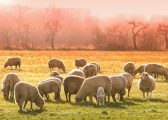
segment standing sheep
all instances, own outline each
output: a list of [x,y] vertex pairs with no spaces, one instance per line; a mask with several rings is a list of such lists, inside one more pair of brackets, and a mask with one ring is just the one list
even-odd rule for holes
[[97,97],[98,107],[101,103],[104,107],[105,103],[105,96],[106,98],[105,92],[103,87],[99,87],[97,91]]
[[[31,103],[31,108],[33,111],[33,103],[35,103],[37,107],[39,107],[41,109],[43,108],[44,102],[44,101],[41,96],[37,88],[36,86],[35,88],[35,86],[28,83],[23,82],[19,82],[15,85],[14,90],[15,103],[18,105],[19,108],[19,111],[23,111],[21,110],[26,107],[27,102],[30,101]],[[23,104],[24,102],[24,106],[23,108]]]
[[141,65],[137,68],[135,70],[134,75],[138,74],[138,73],[142,74],[140,73],[144,72],[145,64],[144,64],[142,65]]
[[75,65],[77,68],[85,66],[87,64],[87,60],[83,58],[79,58],[81,59],[76,59],[75,61]]
[[46,81],[39,84],[38,87],[39,92],[42,97],[45,95],[45,96],[47,99],[48,100],[49,100],[48,95],[48,94],[53,92],[55,95],[55,100],[58,100],[56,101],[60,100],[60,93],[61,89],[59,83],[57,81],[53,80],[48,80],[50,81]]
[[135,68],[135,66],[133,62],[127,62],[129,63],[125,64],[123,70],[124,68],[124,71],[129,73],[133,76],[134,76]]
[[91,77],[97,75],[97,69],[95,65],[91,64],[88,64],[84,66],[82,70],[84,73],[86,78]]
[[[73,75],[72,75],[70,76],[69,76],[65,78],[63,83],[64,89],[64,90],[66,97],[67,102],[71,102],[71,95],[73,94],[77,94],[77,93],[79,90],[84,80],[84,78],[82,77],[77,76]],[[68,96],[69,94],[69,98]]]
[[68,75],[74,75],[79,76],[85,78],[85,75],[83,71],[79,69],[74,69],[68,73],[70,74]]
[[127,87],[126,87],[128,90],[128,96],[129,98],[131,87],[132,89],[133,80],[133,76],[131,74],[127,73],[123,73],[122,76],[124,76],[127,80]]
[[6,67],[10,66],[12,70],[12,66],[15,66],[15,70],[16,70],[18,65],[19,69],[20,69],[21,63],[21,58],[19,57],[10,57],[12,58],[8,58],[6,62],[4,64],[4,68],[8,68]]
[[88,96],[90,97],[90,102],[93,102],[92,99],[93,96],[96,97],[97,91],[99,87],[103,87],[108,97],[108,102],[110,101],[111,89],[112,91],[111,81],[109,77],[107,76],[93,76],[95,77],[91,77],[86,79],[85,80],[81,86],[76,96],[76,102],[79,102],[83,100]]
[[13,95],[14,97],[13,93],[14,95],[14,87],[16,84],[17,83],[21,80],[20,79],[16,74],[13,73],[9,73],[3,78],[2,82],[3,80],[3,89],[1,90],[3,93],[5,101],[6,100],[8,100],[9,98],[9,92],[10,94],[10,99],[12,99],[13,101]]
[[97,69],[97,73],[101,72],[100,71],[100,65],[95,62],[92,62],[88,64],[92,64],[95,65]]
[[55,67],[57,67],[59,71],[60,68],[64,73],[66,73],[66,69],[64,64],[61,60],[55,59],[50,59],[48,62],[48,66],[51,72]]
[[112,89],[111,94],[114,102],[116,102],[115,95],[116,94],[118,93],[120,96],[120,101],[124,100],[123,99],[124,94],[125,96],[127,84],[127,79],[124,77],[120,75],[118,75],[110,77],[112,84]]
[[152,94],[152,92],[155,88],[155,79],[146,72],[144,72],[141,74],[141,78],[138,82],[138,86],[139,90],[143,93],[143,98],[145,98],[145,91],[147,94],[147,99],[149,97],[149,93],[151,98]]
[[168,73],[167,68],[161,65],[157,64],[147,64],[145,67],[145,72],[146,72],[151,75],[154,74],[156,78],[156,75],[160,75],[165,77],[166,80],[168,80]]

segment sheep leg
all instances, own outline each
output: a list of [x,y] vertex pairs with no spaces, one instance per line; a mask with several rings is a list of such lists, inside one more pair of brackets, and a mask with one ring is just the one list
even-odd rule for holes
[[114,93],[112,96],[114,102],[116,102],[115,95]]
[[132,86],[128,88],[128,98],[130,95],[130,91]]
[[33,102],[31,100],[31,104],[30,109],[33,110]]
[[15,71],[17,68],[17,64],[15,67]]
[[15,91],[11,91],[10,98],[12,100],[13,100],[14,92]]
[[149,92],[147,92],[147,98],[149,98]]
[[68,98],[67,95],[68,93],[67,92],[65,93],[67,102],[68,102]]
[[90,97],[89,102],[92,103],[93,103],[92,96],[88,96]]
[[121,93],[120,95],[120,101],[124,100],[123,99],[123,95]]
[[150,99],[152,96],[152,92],[150,92]]
[[71,102],[71,94],[69,92],[69,102]]
[[25,100],[25,101],[23,109],[25,109],[25,108],[27,104],[28,100]]
[[145,92],[143,92],[143,99],[145,99]]

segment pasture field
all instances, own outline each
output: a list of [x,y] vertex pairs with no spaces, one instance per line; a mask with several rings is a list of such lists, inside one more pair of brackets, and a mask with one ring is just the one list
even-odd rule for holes
[[[53,100],[52,102],[46,102],[45,106],[43,111],[38,110],[34,104],[33,106],[36,111],[30,111],[30,104],[27,105],[24,113],[19,113],[16,104],[10,101],[5,101],[3,98],[2,91],[0,94],[0,120],[7,119],[12,120],[16,119],[25,120],[31,120],[29,119],[38,120],[50,120],[54,119],[71,120],[96,120],[100,119],[127,120],[157,120],[155,119],[164,120],[168,120],[168,82],[159,78],[156,83],[156,89],[153,93],[152,99],[148,100],[142,100],[142,93],[138,89],[137,84],[139,76],[138,74],[134,79],[134,83],[130,95],[129,99],[125,94],[125,101],[115,103],[111,100],[110,104],[108,104],[104,107],[98,107],[94,99],[94,104],[84,103],[79,104],[75,104],[74,100],[75,94],[72,98],[72,103],[68,103],[65,101],[65,97],[63,89],[61,91],[61,95],[62,101],[58,103]],[[74,63],[75,58],[86,58],[90,62],[94,61],[101,65],[101,74],[106,75],[112,75],[119,74],[123,72],[122,68],[125,63],[130,61],[135,62],[136,66],[147,63],[158,63],[164,65],[168,67],[168,52],[123,52],[89,51],[0,51],[0,80],[8,73],[13,72],[17,73],[22,80],[36,85],[42,80],[49,77],[50,72],[48,68],[47,63],[50,58],[58,58],[64,61],[68,72],[72,69],[75,68]],[[6,59],[11,56],[18,56],[22,57],[22,63],[21,70],[4,69],[3,65]],[[0,84],[0,90],[2,87],[2,81]],[[61,74],[65,77],[68,74]]]

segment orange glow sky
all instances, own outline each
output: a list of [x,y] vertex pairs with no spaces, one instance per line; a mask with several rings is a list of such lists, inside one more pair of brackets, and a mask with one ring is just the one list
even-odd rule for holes
[[[168,0],[21,0],[23,1],[22,4],[34,7],[45,7],[52,6],[55,2],[55,6],[61,8],[83,8],[90,9],[93,15],[95,15],[103,18],[106,17],[121,15],[129,16],[138,15],[144,16],[148,18],[154,15],[168,15]],[[3,5],[11,5],[16,4],[18,0],[0,0],[0,4]]]

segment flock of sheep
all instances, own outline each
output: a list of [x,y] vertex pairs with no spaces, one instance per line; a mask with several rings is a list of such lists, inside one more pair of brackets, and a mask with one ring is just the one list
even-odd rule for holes
[[[61,60],[55,59],[50,59],[48,62],[48,66],[51,71],[50,78],[43,80],[39,83],[37,87],[28,83],[21,81],[17,75],[13,73],[8,73],[3,79],[3,88],[2,90],[5,100],[11,99],[16,101],[14,102],[19,106],[19,111],[21,111],[25,108],[28,101],[30,101],[31,105],[31,109],[33,109],[32,106],[33,102],[38,108],[42,109],[45,103],[43,96],[45,96],[47,100],[50,100],[49,93],[53,93],[55,94],[54,98],[57,102],[61,100],[60,90],[61,92],[61,86],[63,86],[67,102],[71,102],[71,95],[76,94],[75,99],[76,103],[88,100],[85,98],[89,97],[89,102],[93,103],[92,96],[97,100],[98,105],[104,105],[106,102],[106,97],[108,98],[108,102],[110,102],[110,96],[112,96],[113,101],[116,102],[115,95],[119,93],[120,100],[121,102],[126,93],[126,89],[128,89],[128,98],[130,95],[130,91],[133,83],[133,79],[136,74],[140,72],[140,78],[138,84],[139,89],[143,94],[143,98],[145,98],[145,93],[147,93],[147,98],[151,97],[152,92],[155,88],[155,79],[159,76],[164,76],[168,80],[168,73],[167,68],[161,65],[155,64],[150,64],[142,65],[136,68],[133,62],[126,63],[123,68],[125,72],[119,75],[108,76],[102,75],[97,75],[100,71],[100,65],[95,62],[88,63],[84,58],[74,60],[76,68],[69,72],[68,76],[64,78],[56,71],[52,71],[55,67],[61,70],[66,73],[66,68],[64,64]],[[13,57],[15,58],[9,58],[5,63],[3,68],[9,67],[15,66],[17,70],[17,66],[21,67],[21,58],[17,57]]]

